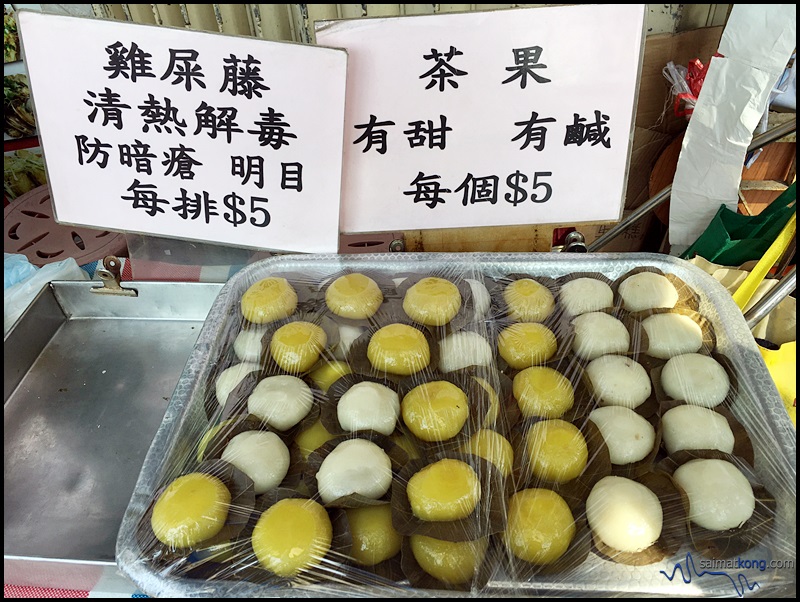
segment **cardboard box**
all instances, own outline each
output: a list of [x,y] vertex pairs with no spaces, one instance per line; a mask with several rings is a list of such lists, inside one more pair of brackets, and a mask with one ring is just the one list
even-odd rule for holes
[[[620,252],[624,253],[641,251],[642,250],[653,219],[653,214],[650,213],[632,225],[602,248],[598,252]],[[616,223],[602,224],[587,225],[577,228],[584,235],[587,246],[611,229]],[[633,212],[629,210],[623,211],[623,221]]]

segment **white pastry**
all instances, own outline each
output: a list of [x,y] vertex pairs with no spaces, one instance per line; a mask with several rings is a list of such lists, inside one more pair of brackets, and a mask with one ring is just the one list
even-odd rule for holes
[[640,364],[628,357],[617,355],[606,355],[593,360],[588,364],[585,371],[590,381],[601,406],[616,405],[634,409],[646,401],[652,393],[652,387],[648,374]]
[[357,339],[366,331],[366,327],[344,324],[338,324],[339,336],[339,341],[334,354],[336,359],[343,360],[345,359],[350,348],[356,339]]
[[566,312],[572,315],[577,316],[585,313],[598,311],[613,306],[613,292],[610,286],[604,281],[594,278],[585,277],[571,280],[563,285],[560,292],[560,300]]
[[690,405],[681,405],[668,410],[662,417],[662,436],[667,451],[670,455],[681,450],[694,450],[709,449],[721,451],[725,453],[732,453],[734,448],[734,435],[725,417],[711,409]]
[[491,346],[487,340],[478,333],[470,331],[462,331],[450,335],[443,339],[439,345],[440,360],[439,367],[444,372],[450,372],[472,366],[490,366],[494,360]]
[[618,290],[623,302],[624,309],[634,312],[658,308],[674,308],[680,296],[674,286],[665,276],[651,272],[641,272],[625,279],[619,286]]
[[590,413],[589,418],[599,429],[608,448],[612,464],[623,465],[641,461],[652,451],[655,445],[655,429],[647,420],[632,410],[619,406],[608,406],[595,409]]
[[674,479],[687,495],[689,500],[689,517],[692,522],[709,530],[723,531],[740,527],[752,516],[755,508],[755,499],[751,485],[742,472],[735,466],[729,462],[717,459],[696,459],[683,464],[674,472]]
[[234,351],[239,360],[243,362],[252,362],[256,363],[260,362],[264,348],[262,344],[262,339],[266,329],[262,328],[254,328],[243,330],[239,333],[234,341]]
[[339,423],[345,431],[372,430],[388,436],[394,431],[400,412],[400,402],[398,394],[393,390],[381,384],[373,382],[361,382],[351,387],[341,396],[337,405],[337,415]]
[[645,486],[635,481],[623,477],[609,476],[600,480],[591,491],[586,502],[586,515],[590,528],[601,541],[615,550],[631,553],[642,551],[654,544],[660,536],[663,528],[663,511],[659,500],[655,493]]
[[725,369],[712,357],[695,353],[691,353],[672,357],[664,366],[661,373],[661,383],[665,393],[673,399],[686,401],[691,404],[709,408],[715,407],[724,401],[729,391],[730,381]]
[[231,463],[253,480],[255,494],[259,495],[277,487],[284,479],[288,471],[290,463],[290,454],[288,448],[275,433],[262,431],[245,431],[232,438],[221,455],[221,459]]
[[578,316],[572,322],[574,330],[574,337],[572,345],[572,349],[576,356],[588,360],[593,360],[603,355],[627,352],[630,345],[630,334],[624,324],[616,318],[604,312],[590,312]]
[[246,376],[252,372],[260,370],[260,365],[252,362],[244,362],[232,366],[223,371],[218,377],[215,384],[216,395],[220,405],[224,406],[230,394],[240,383]]
[[480,281],[472,279],[465,279],[469,285],[471,290],[475,317],[479,319],[485,317],[489,311],[491,299],[489,292],[485,285]]
[[385,451],[376,444],[364,439],[351,439],[338,444],[323,461],[316,476],[320,497],[325,504],[347,495],[358,494],[373,499],[381,498],[388,491],[392,481],[391,461]]
[[703,333],[699,324],[688,316],[675,313],[663,313],[650,316],[641,321],[648,338],[648,348],[647,352],[650,356],[661,359],[668,359],[674,356],[699,351],[703,343]]
[[258,383],[247,401],[248,412],[256,416],[269,425],[278,430],[284,431],[298,424],[309,412],[313,403],[313,395],[309,386],[298,377],[286,375],[278,375],[265,378]]

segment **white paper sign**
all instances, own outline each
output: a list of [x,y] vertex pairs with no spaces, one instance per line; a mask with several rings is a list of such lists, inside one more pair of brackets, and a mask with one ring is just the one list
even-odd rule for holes
[[18,18],[56,214],[59,222],[260,248],[315,252],[337,252],[346,62],[346,53],[341,50],[126,23],[21,12]]
[[406,229],[604,221],[620,219],[623,201],[641,59],[645,5],[582,5],[574,6],[317,23],[317,42],[347,49],[349,55],[341,223],[344,233]]

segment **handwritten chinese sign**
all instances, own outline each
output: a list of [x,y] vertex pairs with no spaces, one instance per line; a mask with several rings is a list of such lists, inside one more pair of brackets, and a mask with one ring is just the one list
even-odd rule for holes
[[346,63],[345,51],[133,24],[22,12],[19,19],[56,214],[59,222],[260,248],[317,252],[337,251]]
[[349,53],[341,226],[346,233],[406,229],[606,221],[619,219],[623,204],[641,56],[645,5],[581,5],[491,12],[316,23],[318,43],[347,49]]

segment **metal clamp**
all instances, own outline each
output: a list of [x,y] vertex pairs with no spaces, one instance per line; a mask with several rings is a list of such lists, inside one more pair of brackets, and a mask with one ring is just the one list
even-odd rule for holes
[[583,234],[578,231],[574,231],[567,234],[564,241],[564,246],[561,252],[583,253],[587,253],[587,248]]
[[121,261],[115,256],[111,255],[104,258],[102,263],[103,267],[97,269],[95,273],[103,282],[103,286],[91,288],[91,292],[99,294],[105,294],[122,296],[137,297],[139,292],[135,289],[129,288],[123,288],[121,285]]

